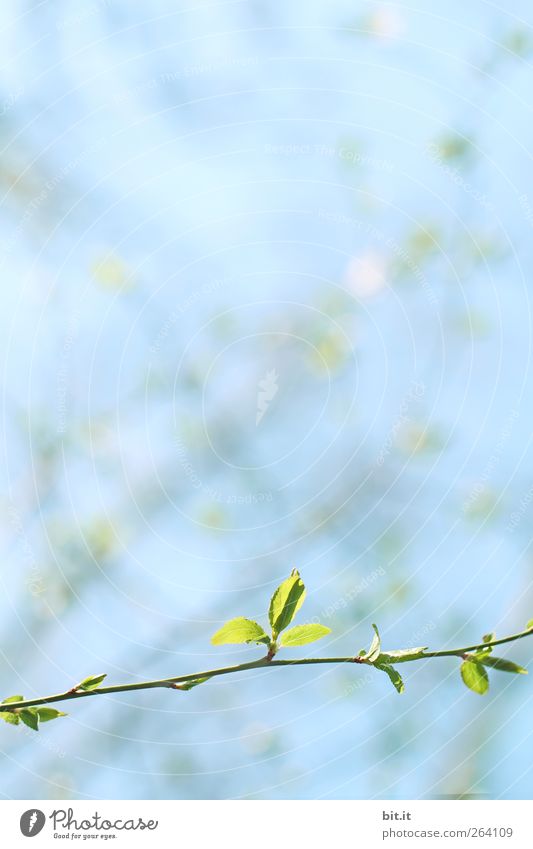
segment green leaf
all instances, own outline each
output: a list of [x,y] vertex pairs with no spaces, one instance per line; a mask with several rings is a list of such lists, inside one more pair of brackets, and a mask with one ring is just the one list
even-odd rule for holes
[[39,730],[39,717],[35,710],[27,708],[29,709],[21,709],[19,713],[20,718],[24,724],[31,728],[32,730],[37,731]]
[[87,677],[78,684],[76,688],[78,690],[87,691],[91,691],[97,688],[104,680],[107,676],[105,673],[100,675],[92,676]]
[[395,668],[385,663],[376,663],[375,666],[386,673],[392,683],[399,694],[403,693],[405,688],[403,681],[400,675]]
[[533,619],[530,619],[526,625],[526,630],[533,630]]
[[269,611],[269,619],[272,629],[274,639],[290,624],[305,600],[306,592],[304,585],[297,570],[293,570],[291,574],[276,590],[271,599]]
[[2,701],[2,704],[7,704],[22,701],[24,700],[24,697],[20,695],[15,695],[7,698]]
[[370,662],[374,662],[379,657],[381,650],[381,642],[379,632],[377,627],[374,623],[372,626],[375,632],[373,640],[369,649],[368,654],[366,659]]
[[208,676],[206,677],[200,678],[185,682],[181,684],[177,685],[179,689],[184,691],[188,691],[194,688],[209,680],[213,676]]
[[488,656],[483,659],[482,663],[487,666],[494,668],[500,671],[504,671],[517,674],[528,674],[527,670],[521,666],[508,660],[496,657]]
[[[491,654],[493,650],[492,646],[483,646],[475,650],[475,654],[476,660],[478,660],[483,657],[483,658]],[[485,634],[482,638],[482,643],[489,643],[495,640],[495,634],[492,632]]]
[[18,725],[20,721],[19,716],[16,714],[11,712],[1,711],[0,716],[5,722],[9,724]]
[[253,642],[258,643],[264,643],[268,644],[270,642],[262,627],[257,622],[242,617],[238,617],[227,622],[212,636],[211,641],[213,645],[249,643]]
[[295,626],[284,633],[281,638],[281,645],[285,647],[292,647],[301,646],[318,640],[330,633],[331,629],[320,624],[309,624],[303,625]]
[[462,679],[466,686],[473,691],[481,695],[485,694],[489,688],[489,680],[488,675],[483,665],[475,660],[469,659],[462,663],[460,670]]
[[405,662],[417,659],[421,657],[428,647],[420,647],[388,651],[381,654],[381,657],[385,663],[398,663]]
[[46,722],[51,721],[57,718],[67,716],[67,714],[58,710],[51,708],[43,707],[45,708],[37,708],[36,711],[40,722]]

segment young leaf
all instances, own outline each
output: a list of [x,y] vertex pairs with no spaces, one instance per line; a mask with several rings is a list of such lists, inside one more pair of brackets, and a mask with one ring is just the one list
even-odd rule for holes
[[526,625],[526,630],[533,630],[533,619],[530,619]]
[[297,570],[293,570],[291,574],[276,590],[271,599],[269,611],[269,619],[272,629],[274,639],[290,624],[305,600],[306,591],[303,583]]
[[472,655],[472,659],[476,662],[483,663],[485,659],[491,655],[492,651],[492,647],[486,647],[482,649],[477,649],[475,653]]
[[282,646],[287,647],[292,647],[301,646],[318,640],[330,633],[331,629],[320,624],[296,625],[283,633],[280,641]]
[[504,671],[517,674],[528,674],[527,670],[521,666],[508,660],[496,657],[486,656],[481,662],[485,665],[496,669],[500,671]]
[[24,697],[20,695],[14,695],[3,700],[1,704],[8,704],[17,702],[22,701]]
[[[493,647],[489,645],[485,645],[480,647],[475,650],[475,657],[477,661],[491,654],[493,650]],[[492,642],[495,638],[495,633],[489,633],[484,635],[482,639],[483,643],[488,643]]]
[[388,651],[381,654],[381,657],[385,663],[398,663],[405,662],[417,659],[421,657],[428,647],[420,647]]
[[489,690],[489,682],[488,675],[483,665],[474,660],[470,659],[463,662],[460,669],[462,680],[468,688],[477,693],[483,695]]
[[375,634],[367,655],[367,660],[372,663],[379,657],[381,650],[381,642],[379,632],[377,626],[373,623],[372,627],[374,630]]
[[405,688],[403,681],[400,675],[395,668],[385,663],[376,663],[375,666],[385,672],[388,676],[395,688],[399,694],[403,693]]
[[39,729],[39,719],[38,714],[33,710],[35,709],[21,709],[19,715],[22,722],[33,730],[38,731]]
[[251,642],[268,644],[270,642],[262,627],[257,622],[242,617],[238,617],[227,622],[212,636],[211,641],[212,645],[251,643]]
[[9,724],[18,725],[20,721],[20,719],[18,715],[14,713],[4,711],[0,712],[0,716],[3,720]]
[[40,722],[46,722],[51,721],[57,718],[67,716],[67,714],[58,710],[51,708],[44,707],[42,708],[37,708],[35,709],[38,716]]
[[86,677],[75,689],[85,691],[90,691],[96,689],[103,681],[107,676],[108,675],[104,674],[99,675]]
[[211,676],[200,678],[185,682],[181,684],[175,686],[179,689],[184,691],[188,691],[201,684],[209,680]]

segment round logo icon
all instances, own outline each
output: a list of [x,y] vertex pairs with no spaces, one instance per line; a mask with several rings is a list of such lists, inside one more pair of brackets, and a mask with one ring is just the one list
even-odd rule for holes
[[23,835],[27,837],[33,837],[40,833],[44,826],[46,821],[45,815],[41,810],[35,809],[30,809],[23,813],[20,819],[20,829]]

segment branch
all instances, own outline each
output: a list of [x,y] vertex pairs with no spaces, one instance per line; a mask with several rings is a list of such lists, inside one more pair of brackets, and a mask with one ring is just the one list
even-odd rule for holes
[[267,645],[267,655],[251,662],[173,677],[135,683],[100,686],[106,675],[91,676],[64,693],[32,699],[14,695],[0,704],[0,717],[12,724],[18,724],[20,719],[36,731],[40,721],[49,721],[65,714],[45,707],[50,704],[90,697],[160,688],[188,690],[214,677],[229,675],[252,670],[277,667],[350,664],[365,664],[386,672],[398,692],[403,692],[403,681],[395,668],[396,664],[443,657],[457,657],[462,659],[461,674],[464,682],[470,689],[483,695],[488,689],[487,666],[505,672],[526,673],[525,669],[510,661],[492,656],[493,647],[522,639],[533,634],[533,619],[528,624],[526,630],[500,639],[495,639],[494,634],[487,634],[480,643],[459,648],[437,651],[426,651],[427,647],[382,651],[379,631],[374,624],[374,638],[368,651],[362,650],[355,656],[275,660],[279,648],[302,645],[317,640],[329,633],[330,629],[318,624],[300,625],[286,630],[305,598],[305,588],[297,571],[293,573],[277,590],[272,598],[269,613],[273,634],[269,637],[258,623],[241,617],[226,623],[211,639],[215,645],[226,643],[254,643]]

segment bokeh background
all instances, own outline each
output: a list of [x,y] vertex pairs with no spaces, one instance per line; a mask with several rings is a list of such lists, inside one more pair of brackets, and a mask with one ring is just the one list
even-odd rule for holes
[[[531,319],[533,208],[532,138],[533,14],[529,0],[508,3],[350,0],[183,2],[108,0],[3,1],[0,16],[0,208],[2,423],[0,693],[34,696],[63,690],[87,674],[105,672],[114,683],[178,674],[257,657],[257,648],[210,646],[210,634],[232,615],[264,617],[271,591],[296,565],[310,590],[299,622],[319,618],[334,630],[314,651],[344,655],[367,645],[376,620],[388,649],[412,644],[443,648],[521,629],[533,614],[531,524],[533,513]],[[68,719],[45,726],[37,735],[24,728],[0,727],[1,798],[426,798],[453,797],[528,798],[533,784],[531,682],[496,673],[485,699],[465,690],[453,659],[405,666],[406,692],[399,698],[384,675],[350,667],[268,671],[212,681],[186,694],[158,691],[73,702]],[[505,654],[527,665],[533,647],[524,641]]]

